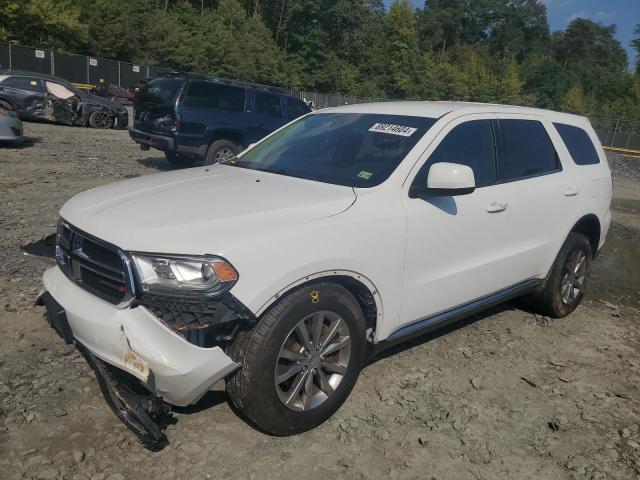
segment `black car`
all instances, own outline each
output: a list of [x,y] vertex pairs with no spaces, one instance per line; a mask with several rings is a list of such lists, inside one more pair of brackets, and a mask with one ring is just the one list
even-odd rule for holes
[[113,101],[86,93],[62,78],[37,73],[13,71],[0,71],[0,107],[15,110],[20,118],[24,120],[45,120],[69,125],[86,126],[103,129],[114,128],[125,129],[128,125],[128,113],[125,107]]
[[283,89],[227,80],[201,75],[170,74],[154,79],[150,79],[140,86],[135,97],[133,127],[129,129],[130,137],[145,149],[152,147],[163,151],[167,159],[176,166],[190,166],[203,160],[209,165],[232,157],[248,146],[292,120],[311,111],[306,103],[290,95]]

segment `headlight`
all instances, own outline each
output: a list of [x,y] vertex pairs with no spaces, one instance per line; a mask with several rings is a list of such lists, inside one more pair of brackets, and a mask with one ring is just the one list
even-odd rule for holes
[[144,293],[174,296],[178,295],[183,296],[195,295],[202,296],[217,296],[229,290],[238,281],[238,273],[228,262],[221,258],[212,256],[192,257],[193,256],[153,255],[133,253],[131,257],[135,266],[140,289]]

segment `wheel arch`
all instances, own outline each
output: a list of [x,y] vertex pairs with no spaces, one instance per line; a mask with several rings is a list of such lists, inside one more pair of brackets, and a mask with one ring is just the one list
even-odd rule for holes
[[585,215],[578,220],[571,229],[569,233],[579,233],[583,235],[588,239],[594,256],[597,254],[601,238],[601,226],[600,221],[595,214],[590,213]]
[[[366,330],[371,332],[375,331],[377,325],[382,317],[383,309],[380,293],[373,283],[365,276],[356,272],[345,270],[330,270],[308,275],[288,285],[275,294],[256,312],[256,316],[260,317],[283,297],[299,289],[304,288],[310,285],[321,283],[335,283],[347,289],[354,297],[360,306],[366,319]],[[371,340],[373,336],[369,334],[367,340]]]
[[17,105],[11,98],[6,96],[0,95],[0,101],[4,101],[8,103],[8,104],[12,106],[13,111],[18,112]]
[[219,129],[212,130],[208,137],[208,145],[210,145],[214,142],[218,140],[228,140],[240,146],[240,147],[244,147],[244,136],[242,132],[234,129],[223,128]]

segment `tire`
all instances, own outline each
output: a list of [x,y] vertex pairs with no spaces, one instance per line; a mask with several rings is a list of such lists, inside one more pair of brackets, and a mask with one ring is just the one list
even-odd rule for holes
[[0,108],[9,111],[15,111],[15,108],[13,104],[7,100],[0,98]]
[[174,152],[164,152],[167,160],[173,167],[180,168],[187,168],[192,166],[196,163],[196,158],[178,154]]
[[[346,399],[354,386],[364,362],[366,349],[365,319],[358,303],[351,293],[343,287],[333,283],[318,283],[292,292],[267,311],[253,330],[240,332],[226,353],[242,367],[227,378],[226,385],[229,399],[236,412],[251,424],[265,433],[280,436],[293,435],[310,429],[324,422],[334,414]],[[320,341],[329,339],[319,353],[313,352],[313,343],[308,344],[310,356],[305,357],[296,327],[303,322],[308,326],[307,332],[311,339],[318,338],[313,329],[315,315],[322,315]],[[341,349],[322,357],[321,352],[329,352],[328,345]],[[298,372],[280,383],[275,378],[285,378],[290,371]],[[295,385],[301,385],[299,395],[291,396]],[[337,326],[338,333],[331,338],[329,331]],[[289,394],[293,399],[288,406],[284,404]],[[287,359],[290,354],[300,358]],[[313,395],[307,395],[307,386]]]
[[99,129],[111,129],[114,125],[115,120],[114,116],[110,112],[103,110],[96,110],[90,114],[88,120],[89,124],[92,128]]
[[242,151],[242,147],[229,140],[223,139],[212,142],[207,151],[204,164],[207,165],[211,165],[228,159],[236,155]]
[[[554,318],[562,318],[572,313],[579,304],[584,296],[588,282],[588,277],[592,259],[592,250],[589,240],[583,234],[571,232],[566,240],[556,258],[549,275],[543,284],[525,298],[525,303],[539,312]],[[571,275],[571,270],[575,270],[578,265],[578,271]]]

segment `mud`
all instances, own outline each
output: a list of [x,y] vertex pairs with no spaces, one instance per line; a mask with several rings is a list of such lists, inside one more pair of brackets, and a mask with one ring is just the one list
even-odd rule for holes
[[574,314],[558,322],[506,304],[380,356],[364,370],[350,398],[332,420],[310,432],[290,438],[274,438],[255,431],[236,416],[227,404],[222,384],[193,407],[174,410],[175,423],[166,429],[170,445],[158,453],[143,449],[103,402],[96,380],[84,358],[54,334],[44,321],[42,307],[32,307],[44,268],[51,263],[52,238],[59,206],[73,194],[94,186],[170,168],[161,156],[138,150],[124,131],[102,131],[41,124],[25,124],[25,133],[32,140],[23,148],[0,148],[0,426],[0,478],[128,479],[213,478],[248,479],[284,478],[415,479],[640,479],[640,272],[640,177],[636,165],[625,161],[623,175],[614,178],[614,223],[604,250],[595,262],[588,296]]

